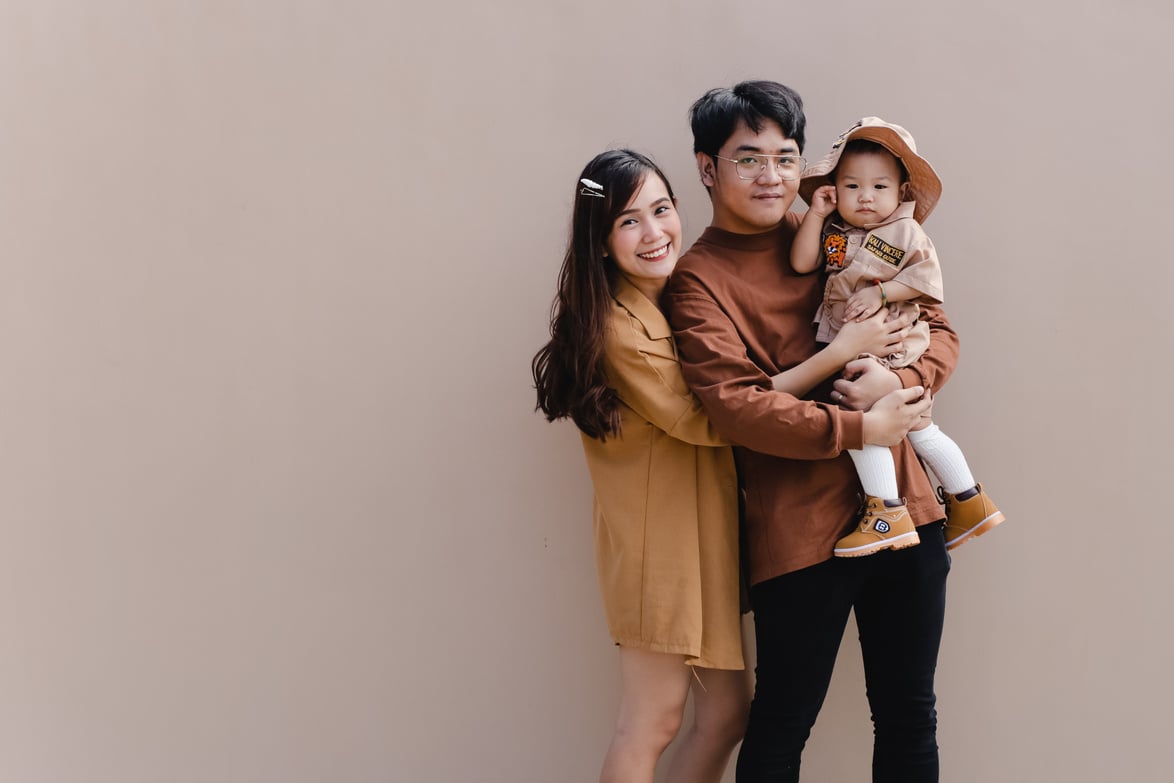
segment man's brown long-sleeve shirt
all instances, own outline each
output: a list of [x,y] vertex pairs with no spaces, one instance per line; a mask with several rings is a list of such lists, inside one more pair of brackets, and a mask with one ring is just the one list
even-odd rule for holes
[[[720,433],[735,443],[740,483],[746,495],[746,525],[752,584],[832,558],[833,545],[855,522],[862,492],[852,462],[844,450],[862,447],[862,414],[830,405],[831,379],[803,399],[773,390],[770,377],[804,361],[818,351],[812,319],[821,301],[824,279],[821,274],[796,275],[789,266],[790,246],[799,222],[796,213],[788,213],[780,228],[764,234],[740,235],[709,227],[680,260],[666,288],[664,303],[675,335],[685,378]],[[898,371],[904,386],[923,385],[935,391],[943,387],[958,359],[958,339],[940,308],[927,306],[921,317],[931,325],[931,346],[917,363]],[[931,485],[907,440],[893,450],[899,487],[918,526],[943,518]]]

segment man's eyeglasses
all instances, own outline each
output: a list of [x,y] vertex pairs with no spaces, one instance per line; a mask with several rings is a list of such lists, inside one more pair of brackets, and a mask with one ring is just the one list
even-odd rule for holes
[[801,156],[755,154],[733,159],[714,155],[716,159],[728,161],[735,164],[737,176],[743,180],[754,180],[761,176],[766,169],[768,162],[773,161],[775,170],[782,180],[793,180],[798,179],[806,168],[806,160]]

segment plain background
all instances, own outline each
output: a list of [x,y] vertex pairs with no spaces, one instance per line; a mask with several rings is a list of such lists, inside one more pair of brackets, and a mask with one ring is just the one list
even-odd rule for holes
[[[694,173],[686,109],[706,89],[748,78],[776,78],[805,96],[812,159],[858,116],[874,113],[909,127],[946,184],[929,228],[944,261],[948,311],[963,341],[962,363],[935,410],[1009,517],[1004,527],[956,552],[939,682],[943,779],[955,783],[1172,779],[1170,489],[1171,263],[1164,244],[1171,203],[1170,6],[1156,2],[800,3],[517,0],[501,4],[298,0],[41,0],[0,5],[0,780],[28,783],[510,781],[593,781],[616,709],[617,671],[598,600],[590,537],[590,487],[574,427],[535,415],[528,361],[544,340],[577,172],[600,149],[627,144],[655,156],[677,186],[690,242],[709,221],[708,203]],[[856,640],[850,632],[805,761],[805,781],[867,780],[870,732]]]

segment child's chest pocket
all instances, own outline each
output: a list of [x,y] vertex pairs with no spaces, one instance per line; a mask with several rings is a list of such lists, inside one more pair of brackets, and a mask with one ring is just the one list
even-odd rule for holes
[[891,244],[875,235],[871,235],[866,238],[856,254],[855,260],[868,267],[870,271],[875,271],[877,277],[884,278],[892,277],[896,272],[903,268],[909,255],[906,249]]

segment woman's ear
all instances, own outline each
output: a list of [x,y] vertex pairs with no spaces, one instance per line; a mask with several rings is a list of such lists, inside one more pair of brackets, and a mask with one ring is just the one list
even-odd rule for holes
[[703,152],[697,152],[695,156],[701,181],[706,187],[713,187],[715,181],[714,158]]

